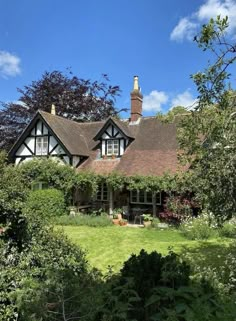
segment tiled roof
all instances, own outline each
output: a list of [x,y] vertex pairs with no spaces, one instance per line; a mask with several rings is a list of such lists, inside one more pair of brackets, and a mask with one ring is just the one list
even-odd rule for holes
[[[155,175],[159,176],[164,174],[166,172],[174,173],[182,169],[178,165],[177,155],[176,126],[175,124],[171,124],[161,123],[156,117],[149,117],[145,118],[142,118],[139,124],[135,125],[128,125],[128,121],[126,124],[134,139],[126,150],[124,154],[120,159],[114,160],[108,160],[98,159],[98,153],[99,146],[98,144],[94,144],[89,157],[77,170],[85,170],[92,171],[99,174],[106,174],[113,171],[122,173],[128,176],[133,175]],[[88,122],[87,126],[90,126]]]
[[[39,111],[40,114],[49,126],[57,136],[63,144],[72,155],[78,155],[89,156],[90,152],[90,139],[86,130],[87,124],[79,123],[62,117],[56,116],[46,112]],[[95,124],[95,132],[101,125],[101,123],[90,123],[89,127],[90,133],[94,127],[92,124]]]
[[[73,155],[82,155],[86,157],[85,161],[78,167],[77,171],[85,170],[94,172],[98,174],[107,174],[114,171],[122,173],[126,175],[162,175],[166,172],[174,173],[180,169],[178,165],[177,157],[176,124],[163,123],[155,117],[145,117],[141,119],[139,123],[131,125],[128,121],[124,121],[110,118],[105,121],[85,123],[80,123],[47,113],[40,111],[40,114],[67,149]],[[100,158],[100,141],[93,141],[96,136],[109,119],[111,119],[121,130],[126,136],[132,138],[130,144],[125,151],[124,155],[120,158],[114,160],[110,159],[104,159]]]

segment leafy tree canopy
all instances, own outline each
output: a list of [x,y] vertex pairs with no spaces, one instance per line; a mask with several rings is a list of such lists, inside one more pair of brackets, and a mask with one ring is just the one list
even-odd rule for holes
[[182,106],[176,106],[171,109],[165,114],[161,113],[162,112],[157,113],[156,117],[162,121],[165,122],[173,122],[175,120],[176,116],[181,115],[185,115],[189,114],[189,113],[188,109]]
[[50,113],[52,103],[55,104],[57,115],[61,116],[81,122],[101,120],[118,113],[114,106],[115,98],[119,95],[120,91],[119,87],[110,85],[108,77],[105,73],[100,81],[94,81],[81,79],[76,76],[70,71],[64,74],[60,71],[45,72],[39,80],[33,81],[30,85],[26,86],[22,89],[17,88],[20,94],[19,103],[2,103],[2,109],[0,109],[0,135],[2,139],[0,144],[0,148],[9,150],[12,145],[25,127],[30,121],[37,110],[40,109]]
[[196,194],[200,201],[203,207],[213,212],[220,222],[235,215],[236,211],[236,160],[235,156],[236,138],[236,105],[235,92],[231,89],[229,69],[236,60],[236,46],[235,39],[230,42],[227,38],[227,29],[229,25],[227,17],[222,19],[218,16],[215,20],[211,19],[207,25],[204,25],[199,36],[195,38],[200,48],[206,51],[211,51],[215,56],[215,60],[202,72],[195,73],[192,77],[197,87],[199,93],[197,106],[188,117],[183,118],[179,135],[179,139],[180,147],[183,152],[184,160],[190,163],[193,176],[189,183],[195,188]]

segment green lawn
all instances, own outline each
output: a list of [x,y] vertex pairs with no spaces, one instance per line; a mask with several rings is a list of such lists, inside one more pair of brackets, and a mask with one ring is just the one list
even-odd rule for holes
[[107,227],[96,227],[96,228],[84,226],[63,226],[65,232],[73,242],[77,244],[86,251],[88,260],[91,265],[105,272],[108,266],[112,266],[114,271],[118,271],[122,266],[123,262],[129,258],[132,253],[139,253],[142,248],[149,252],[156,250],[165,255],[170,247],[175,252],[182,254],[185,258],[190,257],[198,260],[198,264],[206,264],[214,266],[222,261],[222,255],[224,255],[231,240],[213,239],[206,242],[200,241],[188,241],[178,230],[156,230],[140,228],[122,227],[115,226]]

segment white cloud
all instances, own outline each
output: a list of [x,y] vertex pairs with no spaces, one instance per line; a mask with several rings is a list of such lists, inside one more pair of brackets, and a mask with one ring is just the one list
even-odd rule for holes
[[20,62],[20,58],[6,51],[0,51],[0,75],[4,77],[13,76],[15,76],[21,73]]
[[181,41],[185,38],[189,40],[193,40],[194,35],[196,34],[197,24],[193,22],[191,22],[189,18],[182,18],[177,25],[173,30],[171,33],[170,38],[172,40]]
[[181,41],[185,39],[192,40],[194,35],[196,34],[196,30],[200,27],[202,23],[207,22],[211,17],[216,18],[217,15],[220,15],[222,17],[228,16],[229,22],[229,27],[228,31],[232,34],[236,29],[236,0],[205,0],[204,4],[201,5],[197,10],[187,17],[182,18],[172,31],[170,36],[170,40]]
[[171,100],[171,108],[178,106],[182,106],[187,108],[190,109],[191,109],[196,105],[197,101],[192,95],[189,90],[187,90],[182,93],[179,94]]
[[28,109],[28,107],[23,101],[19,100],[16,100],[12,101],[13,104],[20,105],[23,107],[24,107]]
[[155,91],[151,91],[150,94],[144,96],[143,101],[143,110],[146,111],[150,111],[157,112],[161,111],[161,105],[166,103],[168,101],[168,97],[166,93],[162,91],[153,90]]

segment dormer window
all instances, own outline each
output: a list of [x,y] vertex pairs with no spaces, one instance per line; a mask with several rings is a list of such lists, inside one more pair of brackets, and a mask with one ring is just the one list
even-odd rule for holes
[[125,150],[128,146],[133,140],[134,139],[133,135],[129,132],[128,124],[117,119],[113,118],[109,118],[94,138],[95,142],[96,141],[100,140],[101,144],[101,156],[108,156],[109,159],[112,155],[115,155],[116,157],[120,157],[124,154]]
[[113,139],[115,140],[109,140],[108,138],[107,143],[107,155],[118,155],[119,153],[119,140]]

